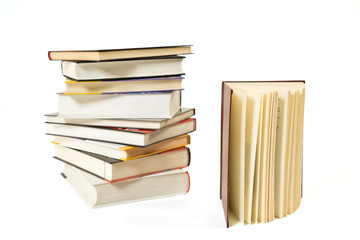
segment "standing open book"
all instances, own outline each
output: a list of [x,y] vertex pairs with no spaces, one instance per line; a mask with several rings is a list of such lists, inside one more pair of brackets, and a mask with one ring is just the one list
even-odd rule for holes
[[228,226],[238,222],[246,224],[272,221],[276,218],[281,218],[294,212],[299,206],[302,194],[302,157],[304,110],[305,88],[305,81],[270,81],[266,82],[223,82],[222,89],[221,163],[221,197]]

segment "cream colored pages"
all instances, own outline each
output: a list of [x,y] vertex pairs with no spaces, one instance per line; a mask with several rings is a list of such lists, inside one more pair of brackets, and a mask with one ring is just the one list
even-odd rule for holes
[[289,135],[287,130],[289,123],[289,118],[290,108],[289,110],[290,102],[290,91],[279,91],[278,94],[279,104],[278,102],[277,124],[276,139],[275,162],[275,181],[274,185],[275,189],[274,194],[275,213],[275,217],[280,218],[286,216],[286,211],[284,207],[286,204],[285,189],[286,175],[287,149],[287,144]]
[[[260,112],[261,94],[261,90],[252,88],[253,87],[247,88],[245,87],[240,89],[236,85],[232,85],[233,95],[240,96],[244,97],[244,91],[246,91],[246,112],[241,115],[245,117],[245,131],[243,131],[245,139],[245,148],[243,152],[245,152],[245,163],[243,163],[242,155],[238,158],[240,162],[240,184],[239,183],[240,188],[239,195],[240,193],[239,218],[240,222],[251,223],[251,212],[253,192],[254,175],[257,140],[257,135]],[[241,182],[244,177],[245,174],[245,181]],[[232,156],[231,149],[230,150],[230,156]],[[244,147],[241,143],[240,148]],[[241,210],[244,204],[243,211]],[[240,121],[244,121],[241,118]],[[232,138],[230,133],[230,139]]]
[[292,145],[292,140],[294,124],[294,110],[295,98],[293,94],[290,95],[289,108],[288,125],[287,134],[287,138],[286,149],[287,147],[285,166],[285,173],[284,180],[285,178],[284,187],[284,195],[285,200],[283,208],[284,213],[285,211],[285,217],[288,213],[289,198],[289,194],[290,168],[291,159]]
[[227,84],[233,90],[231,110],[230,131],[229,174],[229,220],[231,225],[237,222],[248,223],[268,222],[277,218],[281,218],[295,211],[299,206],[301,200],[302,186],[302,149],[303,135],[305,86],[303,82],[236,82]]
[[299,206],[301,201],[302,181],[302,161],[303,139],[303,133],[304,111],[305,89],[304,89],[300,92],[299,97],[299,107],[298,128],[298,140],[296,150],[296,156],[295,161],[296,159],[295,169],[296,167],[295,176],[294,199],[294,212]]
[[247,108],[247,95],[246,91],[235,89],[232,95],[230,129],[230,146],[229,169],[229,209],[237,219],[238,218],[241,223],[244,223],[244,203],[245,181],[245,139],[246,117],[245,119]]
[[274,220],[274,180],[275,170],[274,172],[275,164],[275,155],[276,131],[277,123],[278,101],[278,93],[275,91],[273,94],[272,104],[271,109],[271,125],[270,132],[271,130],[270,141],[270,147],[269,166],[268,187],[269,190],[268,195],[268,216],[267,220],[270,221]]
[[294,197],[295,187],[295,179],[296,149],[298,138],[297,140],[298,130],[297,132],[298,124],[298,117],[299,93],[297,90],[294,95],[293,122],[291,141],[291,148],[289,166],[288,197],[288,210],[287,208],[288,214],[289,214],[293,213],[295,209],[295,201]]
[[266,94],[266,104],[263,106],[265,107],[264,112],[265,110],[264,119],[264,127],[263,125],[264,130],[263,135],[264,133],[264,138],[263,145],[260,162],[259,188],[258,217],[258,222],[266,222],[267,216],[267,206],[266,202],[267,194],[267,177],[268,169],[269,145],[269,140],[270,134],[269,130],[270,122],[270,110],[272,95],[271,91],[270,93]]
[[253,91],[249,89],[248,92],[246,118],[246,129],[245,164],[245,218],[245,223],[251,223],[251,214],[253,193],[254,177],[255,164],[257,144],[258,126],[259,122],[261,99],[261,92],[257,90]]
[[[275,161],[276,167],[274,178],[269,177],[268,184],[274,187],[273,191],[269,185],[268,186],[269,192],[267,192],[267,203],[268,201],[267,209],[269,216],[275,214],[276,217],[281,217],[286,216],[287,212],[288,185],[286,185],[288,173],[288,167],[290,166],[288,162],[292,159],[286,155],[293,150],[289,150],[292,146],[295,152],[297,147],[291,145],[295,133],[292,133],[287,135],[280,134],[281,138],[279,137],[276,138],[276,148],[275,153],[282,153],[275,155]],[[279,104],[285,102],[286,106],[284,111],[280,111],[280,113],[285,112],[285,121],[279,125],[278,131],[285,132],[291,131],[293,127],[289,127],[289,109],[294,110],[292,105],[288,104],[290,96],[289,90],[295,94],[295,90],[304,89],[305,85],[301,82],[280,82],[276,83],[272,82],[263,82],[259,83],[253,82],[255,83],[242,83],[238,85],[244,88],[252,88],[272,90],[276,90],[279,95]],[[294,185],[295,191],[301,194],[301,183],[300,185],[300,189]],[[279,179],[281,179],[282,185],[279,189],[279,183]],[[296,129],[302,132],[302,127]],[[282,171],[279,171],[279,164],[281,167]],[[292,137],[291,142],[289,138],[290,134]],[[269,168],[270,173],[274,171]],[[296,177],[298,183],[300,178]],[[276,196],[271,196],[270,192],[275,195]],[[271,209],[270,206],[274,206],[274,209]],[[295,169],[299,169],[296,164]],[[302,116],[303,116],[303,113],[298,113]],[[275,211],[274,213],[270,213],[270,211]],[[294,161],[299,164],[298,160]],[[269,200],[273,199],[274,203]],[[270,182],[274,180],[274,184]],[[295,155],[299,157],[298,153]],[[300,139],[302,145],[302,138],[301,140]],[[282,199],[280,204],[280,199]]]
[[266,103],[266,97],[264,93],[262,93],[261,98],[260,109],[260,113],[258,127],[257,147],[256,152],[255,165],[254,174],[253,195],[252,201],[251,218],[251,223],[257,223],[258,221],[258,212],[259,192],[259,182],[260,168],[260,164],[262,149],[265,146],[262,144],[263,140],[263,135],[264,127],[263,129],[264,113],[264,106]]

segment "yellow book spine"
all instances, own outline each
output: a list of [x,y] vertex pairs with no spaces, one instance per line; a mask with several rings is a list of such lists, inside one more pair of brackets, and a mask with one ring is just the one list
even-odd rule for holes
[[98,92],[88,93],[69,93],[65,92],[62,94],[67,95],[97,95],[102,94],[102,92]]
[[104,82],[102,81],[85,81],[81,80],[83,81],[78,81],[67,79],[63,82],[66,83],[93,83]]
[[[157,151],[144,154],[143,154],[128,158],[123,158],[119,160],[126,161],[134,159],[148,156],[156,154],[167,151],[178,148],[183,147],[184,147],[190,144],[191,140],[190,135],[186,135],[188,134],[177,137],[178,138],[180,138],[187,137],[188,141],[188,143],[179,145]],[[129,146],[123,146],[125,147],[120,147],[119,150],[126,151],[130,149],[136,148],[140,148],[139,147]]]
[[122,146],[124,147],[120,147],[119,150],[125,151],[129,149],[136,148],[133,146]]
[[126,161],[139,158],[148,156],[153,155],[164,152],[178,148],[184,147],[188,145],[189,144],[181,144],[183,145],[176,146],[166,149],[164,149],[162,150],[149,153],[140,155],[134,157],[123,159],[121,159],[119,160]]

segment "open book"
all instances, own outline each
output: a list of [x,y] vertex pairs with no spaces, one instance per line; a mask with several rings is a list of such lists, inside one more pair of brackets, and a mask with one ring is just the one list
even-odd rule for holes
[[269,81],[265,82],[223,82],[222,89],[221,164],[221,191],[220,196],[222,200],[227,224],[228,226],[238,222],[245,224],[270,222],[276,218],[281,218],[294,212],[299,206],[302,194],[302,157],[305,85],[305,81]]

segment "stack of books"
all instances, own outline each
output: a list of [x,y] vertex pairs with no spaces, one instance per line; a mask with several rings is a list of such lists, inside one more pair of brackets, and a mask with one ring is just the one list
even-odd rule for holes
[[195,109],[181,107],[183,73],[182,68],[183,54],[191,54],[191,46],[181,46],[83,51],[49,51],[49,60],[60,60],[62,65],[62,73],[65,77],[66,90],[58,94],[58,112],[46,115],[47,135],[54,135],[55,158],[65,163],[63,176],[91,208],[141,200],[184,194],[189,191],[190,181],[188,172],[184,170],[190,163],[190,150],[186,146],[190,144],[189,133],[196,130]]

